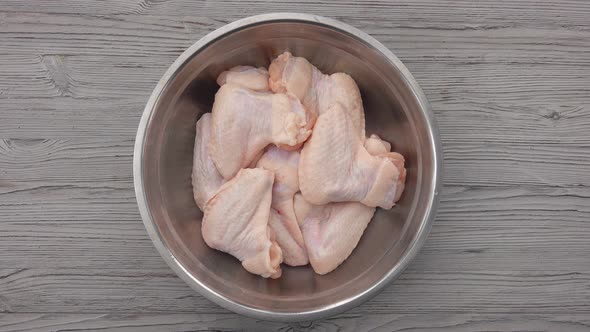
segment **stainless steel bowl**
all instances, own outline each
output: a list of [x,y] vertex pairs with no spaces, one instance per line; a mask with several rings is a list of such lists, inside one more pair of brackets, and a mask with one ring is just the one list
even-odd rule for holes
[[[136,195],[145,226],[156,247],[169,265],[186,283],[213,302],[236,312],[261,319],[295,321],[315,319],[347,310],[370,298],[400,275],[425,241],[435,214],[441,177],[441,148],[435,123],[426,98],[415,80],[400,60],[374,38],[346,24],[322,17],[302,14],[277,13],[250,17],[229,24],[207,35],[184,52],[171,66],[157,85],[147,104],[138,129],[134,155],[134,172]],[[360,87],[366,112],[367,132],[377,134],[393,143],[394,149],[406,156],[408,171],[406,190],[397,206],[388,211],[379,209],[352,255],[336,270],[324,276],[315,275],[310,267],[284,268],[283,276],[275,281],[248,274],[233,257],[206,247],[200,232],[202,214],[193,201],[190,177],[196,121],[201,114],[210,112],[217,86],[214,80],[220,72],[235,65],[269,66],[271,59],[286,50],[306,58],[325,73],[346,72],[354,78]]]

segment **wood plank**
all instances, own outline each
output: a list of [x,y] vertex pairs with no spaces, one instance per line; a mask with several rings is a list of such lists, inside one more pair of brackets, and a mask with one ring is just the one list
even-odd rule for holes
[[320,321],[296,323],[267,322],[243,317],[233,314],[138,314],[128,315],[100,314],[34,314],[0,315],[0,332],[32,331],[134,331],[159,332],[165,330],[184,331],[207,330],[211,329],[226,331],[234,330],[247,331],[337,331],[341,332],[372,331],[451,331],[455,332],[470,331],[535,331],[539,330],[562,331],[587,331],[590,326],[589,317],[582,314],[551,315],[489,314],[464,313],[454,314],[372,314],[366,315],[344,314]]
[[472,1],[447,1],[443,3],[430,0],[414,1],[410,0],[398,1],[394,4],[382,0],[368,2],[325,0],[321,2],[306,0],[296,2],[253,0],[246,5],[238,0],[225,1],[214,4],[207,0],[151,1],[140,0],[128,1],[112,0],[97,2],[90,0],[79,1],[73,0],[41,3],[34,7],[27,6],[25,2],[17,0],[4,0],[2,11],[9,13],[38,12],[45,13],[71,13],[79,15],[91,15],[108,16],[137,14],[142,15],[157,15],[178,16],[183,15],[187,18],[206,13],[208,17],[223,17],[224,22],[251,15],[263,13],[301,10],[319,15],[334,16],[344,20],[371,22],[387,19],[399,22],[412,22],[414,26],[420,27],[424,26],[441,28],[439,24],[444,23],[443,28],[454,25],[464,29],[493,29],[494,25],[500,22],[507,24],[526,24],[538,26],[552,26],[582,29],[587,28],[587,18],[584,14],[590,9],[587,2],[582,0],[572,1],[561,1],[557,4],[552,1],[536,1],[525,0],[501,2],[491,0],[479,1],[476,6]]
[[148,98],[118,99],[76,99],[68,97],[33,98],[5,99],[0,98],[0,107],[2,111],[2,120],[0,124],[0,133],[3,139],[81,139],[91,137],[123,137],[134,140],[140,118]]
[[[428,273],[421,270],[407,272],[396,282],[370,301],[352,310],[353,314],[385,314],[394,312],[399,314],[466,312],[479,312],[505,314],[515,313],[528,314],[564,314],[577,313],[590,315],[590,308],[586,305],[589,294],[585,286],[589,283],[590,273],[554,271],[530,272],[477,272],[467,271]],[[104,313],[115,312],[128,314],[141,312],[146,313],[223,313],[227,311],[206,300],[191,290],[180,280],[165,270],[144,272],[139,269],[127,268],[122,270],[94,269],[89,268],[84,270],[63,268],[59,270],[32,269],[24,270],[2,270],[0,284],[2,288],[2,313],[54,313],[57,308],[60,313]]]
[[174,18],[164,17],[129,17],[113,18],[93,16],[59,14],[19,13],[19,14],[3,14],[0,46],[3,54],[20,54],[67,55],[71,54],[100,55],[123,55],[131,58],[150,56],[177,56],[201,36],[221,25],[217,22],[205,23],[189,29],[180,21]]
[[[451,272],[409,270],[402,275],[400,279],[370,301],[352,310],[356,314],[386,313],[473,312],[500,313],[547,314],[590,313],[587,303],[590,294],[586,286],[590,280],[590,272],[566,272],[559,270],[547,270],[536,272],[500,272],[492,271],[477,272],[466,270]],[[147,271],[139,268],[125,267],[118,269],[97,269],[93,268],[79,269],[2,269],[0,284],[2,294],[1,313],[25,313],[29,312],[50,313],[57,311],[64,313],[106,313],[110,312],[129,313],[145,312],[178,313],[222,313],[227,311],[198,295],[168,270],[164,269]]]

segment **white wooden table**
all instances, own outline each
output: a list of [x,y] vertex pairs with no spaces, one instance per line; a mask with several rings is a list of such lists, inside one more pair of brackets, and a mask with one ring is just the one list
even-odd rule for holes
[[[440,2],[431,0],[394,2],[376,0],[364,3],[353,1],[255,1],[250,3],[185,0],[64,0],[58,1],[0,0],[0,331],[189,330],[300,330],[355,331],[371,329],[386,331],[590,331],[590,1],[516,1]],[[409,67],[429,98],[440,126],[445,156],[444,189],[440,209],[427,244],[399,280],[374,299],[346,313],[322,321],[289,324],[257,321],[228,312],[190,290],[164,263],[146,234],[136,206],[132,178],[132,157],[135,131],[146,100],[162,74],[182,51],[205,34],[235,19],[262,12],[299,11],[332,17],[362,29],[384,43]]]

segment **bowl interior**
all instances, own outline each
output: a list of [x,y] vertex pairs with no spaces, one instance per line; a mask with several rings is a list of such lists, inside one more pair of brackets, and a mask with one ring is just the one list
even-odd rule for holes
[[[347,301],[370,289],[390,272],[407,252],[409,245],[423,225],[426,213],[431,205],[434,182],[432,171],[435,166],[434,153],[425,118],[415,94],[401,72],[381,52],[349,33],[310,22],[285,21],[262,23],[244,28],[219,37],[188,59],[162,91],[147,124],[141,166],[147,207],[161,239],[173,257],[185,271],[184,280],[195,280],[215,293],[245,307],[281,313],[293,313],[322,309]],[[208,248],[202,238],[200,231],[202,214],[193,201],[191,182],[192,155],[195,133],[195,122],[204,112],[210,112],[217,87],[215,80],[219,72],[236,65],[268,66],[271,60],[285,50],[306,58],[325,73],[344,72],[350,74],[360,86],[366,113],[367,134],[375,133],[393,144],[393,149],[406,157],[408,173],[406,190],[396,207],[388,211],[379,209],[352,255],[336,270],[324,276],[316,275],[309,266],[295,268],[284,266],[282,279],[274,280],[264,279],[250,274],[241,267],[239,261],[228,255]]]

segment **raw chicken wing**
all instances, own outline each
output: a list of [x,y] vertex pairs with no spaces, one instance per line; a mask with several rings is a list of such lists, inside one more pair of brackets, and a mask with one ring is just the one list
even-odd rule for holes
[[364,145],[365,149],[372,155],[377,155],[387,153],[391,151],[391,144],[388,142],[381,139],[378,135],[374,134],[373,133],[370,137],[365,140]]
[[301,154],[299,168],[300,189],[305,199],[314,204],[319,205],[333,202],[358,201],[370,207],[378,206],[389,210],[399,198],[404,187],[405,177],[404,158],[400,154],[392,152],[381,154],[374,156],[367,152],[360,138],[354,134],[355,128],[342,106],[335,104],[332,108],[321,114],[317,121],[312,135],[303,148]]
[[242,87],[257,91],[269,91],[268,81],[269,77],[268,71],[262,67],[257,68],[249,66],[236,66],[220,74],[217,79],[217,83],[221,86],[227,83],[238,85]]
[[212,114],[212,125],[209,152],[213,161],[221,175],[226,179],[231,179],[240,169],[249,166],[268,144],[294,147],[305,141],[312,131],[307,127],[306,117],[307,113],[301,104],[295,97],[284,94],[276,94],[252,91],[233,84],[224,84],[216,94]]
[[269,86],[273,92],[288,93],[295,95],[312,114],[311,122],[321,114],[326,111],[336,103],[341,103],[354,124],[356,132],[363,141],[365,137],[365,122],[364,113],[360,91],[355,81],[348,75],[344,73],[337,73],[330,75],[325,75],[304,58],[292,56],[290,52],[285,52],[271,62],[269,69]]
[[299,191],[298,171],[299,155],[299,151],[286,151],[274,146],[270,146],[258,162],[256,166],[262,168],[275,172],[275,179],[272,192],[271,217],[269,224],[275,233],[277,242],[281,248],[283,253],[284,262],[289,265],[294,266],[307,265],[308,259],[303,238],[295,214],[293,205],[295,193]]
[[270,170],[258,169],[243,169],[231,180],[222,185],[215,195],[208,202],[205,208],[202,224],[202,236],[209,247],[228,253],[239,259],[246,270],[266,278],[278,278],[281,274],[282,251],[278,244],[273,241],[272,232],[268,226],[274,175]]
[[371,220],[376,209],[357,202],[332,203],[321,206],[313,205],[304,201],[305,200],[297,194],[296,199],[300,204],[296,212],[298,217],[302,219],[301,226],[311,265],[315,272],[319,274],[326,274],[337,268],[342,262],[348,258],[358,243],[364,231]]
[[208,200],[219,188],[223,184],[224,180],[217,170],[208,153],[208,147],[210,135],[211,121],[211,114],[205,112],[197,122],[196,127],[196,133],[193,157],[192,179],[193,193],[194,199],[199,208],[203,210]]

